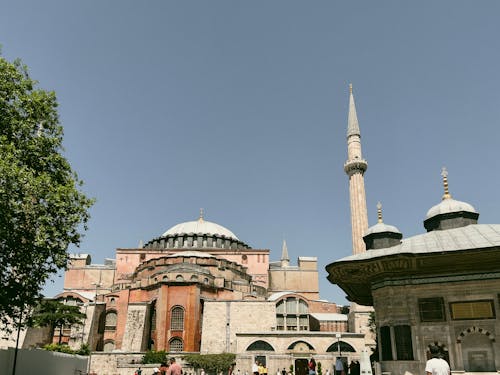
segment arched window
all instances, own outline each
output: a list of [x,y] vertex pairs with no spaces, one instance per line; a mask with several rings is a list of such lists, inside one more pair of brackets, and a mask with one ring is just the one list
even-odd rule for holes
[[110,352],[114,350],[115,348],[115,344],[113,340],[108,340],[106,341],[105,341],[103,349],[104,352]]
[[190,279],[192,280],[190,281],[198,281],[198,276],[196,275],[192,275]]
[[248,346],[247,351],[275,351],[273,347],[268,343],[264,341],[260,340],[253,342],[252,344]]
[[177,275],[176,277],[176,281],[184,281],[184,277],[181,275]]
[[277,323],[276,330],[297,331],[305,331],[309,330],[309,322],[308,305],[306,301],[297,297],[287,297],[277,302],[276,306],[277,316],[276,315]]
[[[343,341],[340,341],[340,352],[355,352],[355,349],[349,344]],[[327,350],[327,352],[339,353],[339,342],[333,342],[335,343],[331,344]]]
[[184,330],[184,310],[181,306],[176,306],[172,308],[171,313],[171,324],[170,329],[173,330]]
[[176,352],[183,351],[183,343],[181,338],[175,337],[176,338],[172,338],[169,343],[169,350],[172,352]]
[[116,301],[114,297],[110,298],[110,302],[109,300],[110,305],[115,305],[116,303]]
[[117,314],[115,310],[111,310],[106,313],[105,324],[105,330],[116,330],[117,318]]
[[313,346],[310,344],[304,341],[300,341],[297,341],[289,345],[290,346],[286,349],[297,352],[302,352],[313,351],[315,350]]

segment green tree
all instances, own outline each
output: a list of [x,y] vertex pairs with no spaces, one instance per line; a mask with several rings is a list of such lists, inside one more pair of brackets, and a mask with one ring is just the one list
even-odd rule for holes
[[82,324],[86,314],[81,313],[78,306],[74,306],[66,305],[56,300],[51,300],[47,299],[42,301],[39,306],[35,310],[35,312],[31,318],[32,322],[35,326],[51,326],[51,335],[54,336],[55,329],[59,328],[59,338],[58,343],[60,346],[62,339],[62,330],[65,325],[70,326],[74,324]]
[[18,60],[11,63],[0,55],[0,286],[0,322],[6,324],[13,320],[17,325],[29,310],[34,307],[41,297],[41,290],[50,276],[66,266],[68,257],[67,250],[70,244],[79,245],[81,238],[80,230],[85,229],[89,217],[88,210],[93,202],[80,191],[81,182],[62,153],[63,129],[59,122],[55,93],[37,88],[37,82],[30,78],[27,67]]

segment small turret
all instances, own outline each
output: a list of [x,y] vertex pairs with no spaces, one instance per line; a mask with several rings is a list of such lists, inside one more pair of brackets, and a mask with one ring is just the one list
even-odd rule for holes
[[448,173],[445,167],[443,167],[441,175],[443,178],[444,194],[440,203],[428,210],[424,224],[425,229],[429,232],[435,230],[443,230],[463,227],[472,224],[477,224],[479,213],[475,210],[473,206],[467,203],[453,199],[449,191],[447,177]]
[[368,229],[363,238],[366,245],[366,250],[371,250],[392,247],[397,245],[401,243],[402,233],[394,226],[383,223],[382,214],[382,206],[379,201],[377,205],[378,223]]

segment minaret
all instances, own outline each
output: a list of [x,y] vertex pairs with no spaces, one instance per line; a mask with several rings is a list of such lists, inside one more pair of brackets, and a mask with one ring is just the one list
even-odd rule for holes
[[283,241],[282,250],[281,263],[281,267],[284,268],[289,267],[289,258],[286,241],[284,239]]
[[358,254],[367,251],[362,237],[368,228],[368,220],[365,189],[364,182],[364,174],[367,168],[367,162],[362,158],[361,143],[361,138],[352,89],[352,83],[349,86],[349,109],[347,135],[348,159],[344,165],[344,169],[349,178],[350,205],[351,211],[352,240],[353,250],[353,254]]

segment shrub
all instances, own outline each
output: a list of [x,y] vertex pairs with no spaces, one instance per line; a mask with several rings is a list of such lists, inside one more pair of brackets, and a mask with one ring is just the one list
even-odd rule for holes
[[74,350],[69,347],[68,345],[62,344],[48,344],[44,346],[43,345],[43,349],[49,351],[53,351],[60,352],[68,354],[89,355],[90,354],[90,350],[88,344],[83,344],[78,350]]
[[159,363],[166,362],[167,360],[167,353],[164,351],[156,351],[153,350],[146,352],[144,356],[143,355],[142,363],[145,364]]
[[208,354],[204,355],[198,354],[190,354],[183,357],[184,361],[188,363],[196,369],[203,368],[207,373],[212,374],[219,374],[222,370],[222,372],[226,373],[230,366],[234,365],[236,355],[231,353],[223,353],[219,354]]

